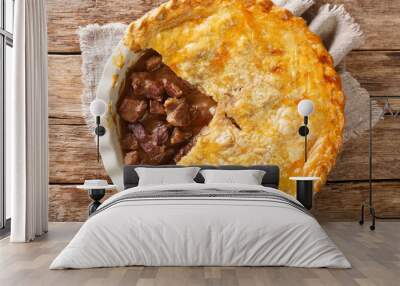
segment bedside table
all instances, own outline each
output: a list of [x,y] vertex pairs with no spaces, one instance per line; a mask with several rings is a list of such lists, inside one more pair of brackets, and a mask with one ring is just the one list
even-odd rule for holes
[[83,189],[88,191],[88,195],[92,200],[92,202],[88,207],[89,216],[97,210],[97,209],[101,204],[100,200],[103,198],[107,189],[112,189],[117,187],[114,185],[109,185],[106,180],[85,180],[85,181],[84,185],[80,185],[76,187],[79,189]]
[[295,181],[296,181],[296,198],[299,202],[303,204],[303,206],[309,210],[312,208],[313,194],[313,181],[316,181],[320,179],[319,177],[291,177],[288,179]]

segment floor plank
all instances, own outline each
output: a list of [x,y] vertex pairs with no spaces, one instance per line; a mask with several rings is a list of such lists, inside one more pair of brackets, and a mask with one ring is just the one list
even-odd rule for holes
[[49,233],[29,244],[10,244],[8,238],[0,240],[0,285],[28,285],[32,286],[41,285],[123,285],[150,286],[211,285],[243,286],[284,285],[327,285],[390,286],[398,285],[397,277],[400,270],[400,231],[400,221],[392,222],[378,222],[376,231],[370,232],[367,225],[361,226],[354,222],[326,222],[321,224],[331,238],[343,252],[352,264],[353,269],[314,269],[278,267],[129,267],[76,270],[48,270],[49,264],[80,228],[81,223],[50,223]]

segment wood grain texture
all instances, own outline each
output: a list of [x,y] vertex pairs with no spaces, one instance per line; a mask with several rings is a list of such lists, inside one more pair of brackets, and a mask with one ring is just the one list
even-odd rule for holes
[[[54,184],[67,183],[65,184],[81,183],[86,179],[102,178],[108,179],[102,164],[97,162],[95,142],[91,132],[86,125],[70,125],[67,120],[63,120],[61,124],[49,124],[50,166],[50,183]],[[374,173],[374,179],[399,179],[399,172],[400,152],[395,152],[400,144],[400,118],[381,120],[374,129],[373,133],[374,159],[373,163]],[[364,133],[363,135],[347,143],[346,144],[342,153],[338,158],[337,163],[328,178],[329,181],[341,181],[368,180],[368,134]]]
[[[81,108],[81,95],[83,88],[81,81],[81,59],[77,31],[78,27],[95,23],[102,24],[114,22],[128,23],[167,0],[129,0],[125,1],[113,0],[72,0],[67,2],[59,0],[48,0],[48,9],[49,63],[50,182],[50,219],[59,221],[66,220],[85,220],[89,199],[85,193],[71,187],[76,184],[81,184],[85,179],[98,178],[108,178],[101,164],[97,163],[94,139],[85,124]],[[308,18],[315,14],[319,6],[327,2],[332,3],[343,4],[361,25],[366,35],[366,41],[360,50],[352,52],[346,59],[346,67],[373,96],[381,96],[400,95],[400,50],[400,30],[396,28],[400,25],[400,1],[385,0],[381,1],[369,0],[316,0],[317,4],[306,13]],[[362,200],[367,196],[367,182],[354,182],[358,180],[366,180],[368,176],[368,136],[364,133],[361,137],[346,144],[337,164],[329,177],[329,182],[316,197],[313,211],[318,217],[330,219],[357,219],[359,206]],[[374,179],[389,179],[395,182],[380,181],[376,182],[378,193],[376,191],[378,212],[386,210],[386,214],[394,215],[399,213],[400,186],[398,182],[400,178],[399,171],[400,153],[396,151],[400,145],[400,120],[386,120],[380,122],[374,130]],[[311,279],[308,284],[318,283]],[[363,279],[358,283],[363,285]]]
[[83,183],[85,179],[106,179],[108,178],[101,162],[97,163],[97,157],[95,140],[86,125],[59,125],[49,125],[49,173],[49,180],[51,184],[63,184],[67,183],[72,184],[78,184]]
[[[92,201],[89,197],[87,191],[83,190],[77,189],[75,185],[50,185],[49,190],[49,221],[55,221],[62,222],[71,221],[77,221],[84,222],[88,217],[88,206]],[[106,199],[111,195],[117,192],[114,190],[107,190],[105,196],[102,201]]]
[[[80,183],[86,178],[92,178],[98,175],[106,177],[104,170],[97,165],[95,154],[95,145],[89,131],[84,123],[80,97],[83,90],[80,78],[81,74],[80,70],[81,60],[81,55],[49,55],[49,105],[50,127],[50,160],[51,166],[50,183]],[[352,71],[358,79],[375,88],[376,94],[385,95],[384,90],[392,90],[391,93],[400,94],[395,90],[400,89],[397,84],[400,80],[400,70],[398,61],[387,60],[382,67],[378,67],[381,59],[385,58],[386,52],[375,53],[371,52],[355,52],[348,59],[348,69]],[[400,118],[396,119],[387,119],[380,121],[374,129],[374,179],[398,179],[398,162],[400,162],[400,152],[393,152],[400,144]],[[368,134],[366,133],[360,137],[347,143],[334,169],[329,177],[329,181],[356,180],[366,180],[368,176]],[[365,57],[372,58],[376,68],[365,64]],[[392,76],[392,80],[385,80],[387,76]],[[399,51],[396,56],[400,57]]]
[[[361,205],[368,197],[368,182],[330,182],[324,186],[320,192],[315,195],[312,212],[319,220],[358,220],[360,215],[360,209]],[[379,216],[400,217],[400,180],[396,181],[385,181],[375,182],[373,185],[373,200],[377,215]]]
[[[380,120],[373,129],[372,133],[373,159],[373,179],[400,179],[399,169],[400,153],[395,151],[399,149],[400,143],[400,117],[395,118],[391,117],[385,117],[385,119]],[[328,177],[328,181],[339,181],[368,180],[369,169],[368,165],[369,139],[369,133],[365,132],[359,137],[351,140],[345,144],[342,153],[338,156],[337,163]]]
[[400,51],[353,51],[346,57],[345,62],[346,69],[358,80],[363,88],[367,89],[371,96],[400,96],[400,86],[396,83],[400,82]]
[[[81,95],[83,91],[83,85],[81,79],[81,55],[49,55],[49,116],[56,122],[61,121],[57,119],[69,119],[63,122],[67,124],[84,124],[83,114],[81,111]],[[349,71],[358,79],[362,86],[368,90],[372,96],[395,96],[400,94],[400,87],[397,82],[400,82],[400,52],[385,52],[357,51],[350,54],[346,59],[346,69]]]
[[[47,8],[48,12],[48,40],[50,52],[78,52],[80,49],[77,34],[78,27],[94,23],[103,24],[115,22],[128,23],[138,18],[148,11],[167,0],[128,0],[124,1],[114,0],[70,0],[66,6],[65,1],[59,0],[48,0]],[[389,50],[400,49],[400,40],[398,27],[400,26],[400,1],[384,0],[379,1],[373,0],[316,0],[316,5],[309,10],[307,18],[315,14],[320,6],[325,3],[331,3],[344,4],[346,8],[361,26],[366,36],[365,44],[360,48],[365,50],[370,49]]]
[[400,34],[398,27],[400,24],[400,1],[384,0],[377,1],[375,0],[315,0],[316,4],[309,9],[304,17],[310,19],[312,15],[316,14],[320,6],[327,3],[332,4],[342,4],[345,8],[360,26],[365,35],[365,42],[360,49],[363,50],[400,50]]
[[322,224],[323,228],[352,264],[352,269],[341,269],[274,267],[144,267],[140,266],[130,267],[104,268],[77,270],[49,270],[48,266],[52,261],[67,244],[80,227],[81,223],[49,223],[49,233],[28,244],[9,243],[9,238],[0,241],[0,285],[60,286],[83,285],[81,286],[97,285],[166,286],[259,286],[313,286],[322,285],[337,286],[341,285],[350,286],[397,286],[400,269],[400,234],[398,230],[400,226],[400,222],[386,222],[378,223],[376,232],[372,232],[365,226],[360,226],[353,222],[331,222]]
[[83,91],[83,86],[81,78],[81,56],[73,56],[51,55],[48,58],[48,70],[49,76],[48,81],[49,103],[49,117],[52,119],[50,124],[60,122],[62,119],[64,123],[71,124],[85,124],[85,123],[81,109],[81,95]]
[[[358,220],[360,213],[360,205],[367,199],[368,193],[368,182],[344,182],[346,183],[331,182],[324,186],[322,190],[314,198],[312,213],[320,220],[338,221],[353,220]],[[71,221],[85,221],[87,218],[87,207],[90,203],[90,199],[85,191],[77,189],[75,185],[51,185],[49,189],[49,220],[54,222]],[[374,183],[374,202],[376,209],[378,215],[389,216],[400,216],[400,197],[399,193],[400,187],[400,181],[394,181]],[[114,191],[107,192],[106,197],[116,192]]]
[[85,26],[89,24],[104,24],[118,22],[127,24],[138,18],[153,8],[158,6],[167,0],[128,0],[124,1],[112,0],[70,0],[67,5],[64,0],[48,0],[47,8],[48,14],[48,46],[49,52],[80,52],[77,32],[80,26]]

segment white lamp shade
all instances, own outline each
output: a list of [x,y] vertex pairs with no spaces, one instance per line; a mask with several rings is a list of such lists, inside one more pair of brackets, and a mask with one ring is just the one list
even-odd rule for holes
[[313,112],[314,108],[313,102],[311,100],[305,99],[303,100],[301,100],[298,105],[298,111],[300,115],[304,116],[308,116]]
[[105,114],[106,110],[106,103],[102,100],[97,98],[91,102],[90,107],[90,111],[93,116],[101,116]]

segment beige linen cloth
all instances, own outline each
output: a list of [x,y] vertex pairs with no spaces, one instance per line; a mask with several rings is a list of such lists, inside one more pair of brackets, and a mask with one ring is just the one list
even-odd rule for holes
[[[363,34],[360,27],[346,11],[342,5],[335,5],[325,4],[319,9],[318,13],[312,20],[309,25],[310,30],[319,35],[333,58],[338,71],[341,77],[342,81],[343,90],[346,97],[345,114],[346,123],[345,121],[344,142],[356,137],[369,128],[369,95],[368,91],[361,87],[358,81],[348,72],[344,68],[343,60],[350,51],[359,47],[363,41]],[[119,23],[112,23],[102,26],[94,24],[79,28],[80,46],[82,53],[82,80],[84,84],[84,92],[82,95],[82,106],[85,118],[91,130],[94,130],[95,123],[93,117],[90,113],[89,108],[90,102],[96,97],[96,88],[101,78],[104,66],[114,48],[123,36],[127,25]],[[309,8],[314,4],[314,0],[273,0],[274,3],[291,11],[296,15],[300,16]],[[373,111],[372,122],[374,126],[379,119],[379,116],[382,110],[375,102],[372,102],[373,106]]]

